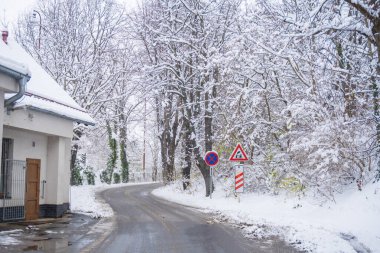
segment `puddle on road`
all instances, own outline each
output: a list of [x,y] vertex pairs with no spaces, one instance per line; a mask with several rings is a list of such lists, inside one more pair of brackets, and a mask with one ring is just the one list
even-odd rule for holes
[[[64,218],[52,221],[53,220],[24,222],[17,222],[10,224],[2,224],[3,230],[0,235],[9,237],[8,243],[0,244],[0,252],[15,253],[20,252],[64,253],[79,252],[96,239],[94,236],[90,237],[86,236],[90,229],[92,224],[97,222],[90,217],[84,215],[76,214],[71,218]],[[11,244],[11,238],[19,243],[16,244]],[[10,230],[11,227],[14,230]]]
[[44,238],[44,240],[34,240],[35,245],[32,245],[28,246],[23,249],[24,252],[33,251],[39,251],[53,253],[58,253],[71,252],[68,247],[73,244],[71,244],[70,240],[64,238],[62,239]]

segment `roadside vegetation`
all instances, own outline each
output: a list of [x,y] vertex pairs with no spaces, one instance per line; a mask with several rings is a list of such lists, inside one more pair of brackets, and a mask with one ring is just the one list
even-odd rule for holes
[[[380,133],[379,89],[380,79],[380,2],[375,0],[272,1],[212,0],[142,0],[135,8],[123,7],[113,0],[71,0],[59,1],[39,0],[34,8],[41,14],[41,25],[30,19],[30,13],[20,17],[17,27],[17,39],[45,68],[70,95],[98,121],[95,128],[79,125],[75,128],[72,152],[72,184],[93,183],[95,175],[100,175],[102,182],[128,182],[132,172],[150,172],[150,176],[155,179],[161,170],[165,184],[180,178],[185,189],[191,184],[193,175],[198,173],[204,179],[206,197],[210,194],[209,169],[203,159],[206,151],[215,150],[221,155],[221,162],[217,169],[219,176],[224,175],[227,181],[233,174],[232,165],[227,160],[236,144],[241,142],[249,157],[245,179],[248,191],[277,193],[281,191],[294,192],[301,196],[307,191],[331,200],[348,185],[362,190],[364,186],[380,179],[379,151]],[[85,164],[79,160],[83,154],[88,158]]]

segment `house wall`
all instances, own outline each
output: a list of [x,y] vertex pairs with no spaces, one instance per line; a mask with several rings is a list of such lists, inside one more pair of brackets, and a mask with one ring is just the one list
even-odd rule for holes
[[[1,72],[0,73],[0,140],[2,140],[3,136],[3,130],[4,116],[6,113],[4,106],[4,96],[6,92],[13,92],[11,93],[17,92],[19,87],[18,82],[18,81],[11,77]],[[18,188],[22,188],[22,186],[18,185],[21,183],[19,182],[15,182],[15,183],[11,185],[11,189],[12,195],[17,196],[22,194],[22,192],[18,191]],[[2,208],[3,205],[3,200],[0,200],[0,204]],[[0,154],[2,154],[2,145],[0,145]],[[18,205],[18,201],[16,201],[12,204]],[[3,210],[0,210],[0,215],[3,215]],[[18,175],[12,175],[16,177]]]
[[[9,138],[13,139],[13,160],[19,160],[26,161],[26,158],[41,159],[40,178],[40,204],[45,204],[46,196],[42,196],[42,181],[46,180],[47,148],[48,136],[43,134],[14,128],[10,127],[4,127],[3,138]],[[20,186],[12,185],[12,192],[17,193],[15,192],[22,193],[13,189],[15,187],[16,190]],[[18,196],[13,195],[16,199]],[[33,146],[33,142],[36,144]],[[46,195],[46,189],[44,194]]]
[[10,126],[52,135],[60,136],[72,139],[73,133],[73,121],[57,117],[44,113],[39,112],[25,109],[18,109],[13,111],[9,115],[7,114],[4,115],[4,126]]
[[[4,109],[4,91],[0,89],[0,140],[2,140],[3,132],[4,112],[5,114]],[[0,145],[0,154],[2,154],[2,145]],[[0,75],[1,77],[1,73]],[[1,80],[0,82],[1,84]]]
[[[70,188],[70,173],[71,143],[73,126],[73,122],[46,114],[28,110],[13,110],[10,115],[5,115],[3,137],[13,139],[13,160],[26,160],[26,158],[41,159],[40,178],[40,217],[59,217],[69,208]],[[45,179],[46,183],[42,183]]]
[[0,90],[2,90],[6,92],[17,92],[18,90],[19,84],[18,86],[18,81],[12,77],[9,76],[2,73],[0,73]]
[[46,198],[46,204],[41,206],[40,211],[40,215],[44,217],[60,217],[65,211],[69,209],[70,183],[70,169],[71,139],[57,136],[49,136],[47,146],[48,150],[47,161],[47,166],[46,179],[47,177],[46,189],[47,193]]
[[[6,113],[4,106],[4,96],[5,92],[13,92],[11,93],[17,92],[19,88],[18,81],[12,77],[8,75],[1,72],[0,73],[0,140],[2,140],[3,132],[3,128],[4,116]],[[0,154],[2,154],[2,145],[0,145]]]
[[48,147],[47,166],[49,168],[47,172],[47,179],[50,179],[47,183],[47,191],[52,194],[48,194],[46,199],[47,203],[54,204],[61,204],[69,202],[69,197],[70,173],[70,169],[69,171],[70,164],[71,140],[67,138],[56,136],[49,136],[47,146]]

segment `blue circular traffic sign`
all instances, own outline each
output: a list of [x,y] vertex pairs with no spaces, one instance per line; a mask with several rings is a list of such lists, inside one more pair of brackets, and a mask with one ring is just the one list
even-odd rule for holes
[[219,161],[219,157],[217,152],[213,151],[208,151],[206,154],[204,159],[206,164],[209,166],[215,166],[217,165]]

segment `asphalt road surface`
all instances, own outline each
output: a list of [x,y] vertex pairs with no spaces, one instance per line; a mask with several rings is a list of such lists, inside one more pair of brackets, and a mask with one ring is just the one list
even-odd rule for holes
[[244,238],[239,230],[230,226],[227,224],[215,223],[210,215],[204,214],[193,209],[179,205],[158,198],[150,194],[152,190],[160,186],[159,184],[148,184],[109,189],[99,194],[105,201],[110,204],[115,213],[116,224],[113,230],[104,242],[100,244],[94,252],[101,253],[116,253],[120,252],[137,253],[200,253],[211,252],[220,253],[265,252],[286,253],[295,251],[280,241],[277,242],[273,240],[263,241],[255,241]]

